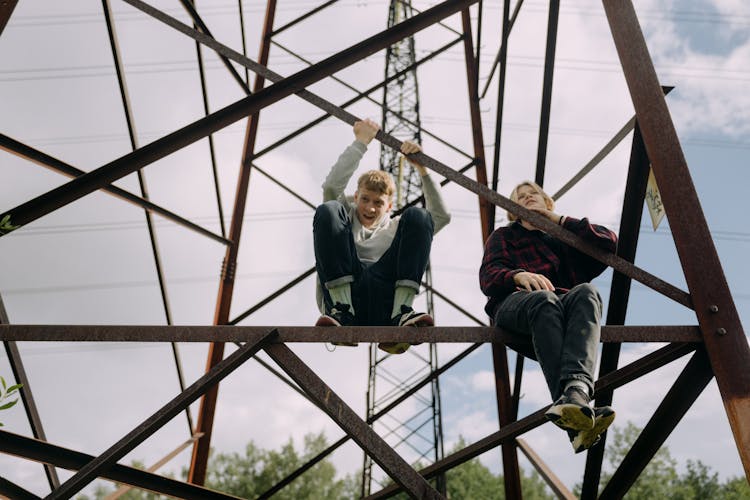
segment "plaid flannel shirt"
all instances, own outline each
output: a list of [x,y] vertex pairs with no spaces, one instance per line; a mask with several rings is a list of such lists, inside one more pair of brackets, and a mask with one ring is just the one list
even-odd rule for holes
[[[489,298],[484,310],[492,317],[496,306],[509,295],[518,289],[514,281],[515,274],[523,271],[545,275],[556,288],[556,292],[562,293],[579,284],[589,282],[604,271],[608,266],[539,230],[527,230],[517,221],[510,225],[496,229],[486,241],[483,260],[479,273],[481,291]],[[617,235],[603,226],[591,224],[587,218],[579,219],[566,217],[562,226],[585,240],[607,251],[614,252],[617,244]]]

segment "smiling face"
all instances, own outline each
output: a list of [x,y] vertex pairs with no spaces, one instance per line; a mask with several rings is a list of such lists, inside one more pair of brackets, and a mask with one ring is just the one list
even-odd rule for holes
[[391,196],[363,187],[355,192],[354,197],[356,208],[356,213],[360,223],[366,228],[371,228],[378,223],[385,214],[391,210],[392,206]]
[[[554,210],[554,202],[539,186],[534,183],[529,182],[525,182],[518,185],[512,192],[510,198],[513,201],[529,209],[538,208],[549,210]],[[518,218],[508,211],[508,218],[512,221]]]

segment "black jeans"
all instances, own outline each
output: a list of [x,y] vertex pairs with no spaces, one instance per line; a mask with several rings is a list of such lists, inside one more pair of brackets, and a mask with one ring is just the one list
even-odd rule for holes
[[499,304],[495,311],[495,325],[520,334],[531,335],[535,354],[544,374],[552,399],[556,400],[561,394],[567,381],[580,380],[588,386],[590,394],[593,394],[593,380],[600,336],[600,321],[602,310],[601,298],[597,290],[590,283],[583,283],[562,294],[546,291],[516,291]]
[[355,323],[359,325],[390,325],[394,288],[398,286],[406,286],[418,290],[429,259],[434,227],[431,215],[423,208],[411,207],[402,212],[396,233],[390,246],[377,262],[367,265],[359,261],[352,232],[352,222],[345,207],[339,201],[328,201],[317,207],[313,222],[314,248],[318,278],[323,285],[324,300],[328,311],[333,305],[327,289],[346,283],[351,283],[353,305],[356,313]]

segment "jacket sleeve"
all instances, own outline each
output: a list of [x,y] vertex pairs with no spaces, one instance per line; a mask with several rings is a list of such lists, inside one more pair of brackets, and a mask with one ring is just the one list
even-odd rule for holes
[[507,228],[499,228],[492,233],[486,242],[483,259],[479,272],[480,287],[485,296],[492,297],[508,295],[516,290],[516,285],[513,276],[525,270],[517,268],[509,254],[506,239]]
[[434,233],[436,233],[450,222],[452,216],[448,212],[444,204],[440,191],[429,174],[422,177],[421,178],[423,192],[425,201],[426,209],[432,216],[434,224]]
[[[617,236],[614,232],[603,226],[590,223],[588,218],[578,219],[567,217],[562,226],[569,230],[588,242],[608,252],[615,253],[617,246]],[[577,263],[578,270],[584,275],[588,282],[600,274],[607,268],[607,265],[571,247],[570,249]]]
[[345,189],[364,154],[367,149],[367,145],[355,140],[342,152],[326,177],[322,186],[323,190],[323,201],[338,200],[343,202],[347,205],[345,197]]

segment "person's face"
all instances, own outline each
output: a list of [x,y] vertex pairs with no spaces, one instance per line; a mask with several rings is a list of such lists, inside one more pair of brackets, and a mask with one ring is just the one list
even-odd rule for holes
[[378,222],[384,214],[391,210],[392,206],[392,201],[389,196],[366,188],[361,188],[354,194],[357,216],[363,227],[370,228]]
[[547,209],[547,210],[551,209],[547,204],[545,199],[541,192],[537,191],[534,187],[527,185],[523,185],[516,190],[517,203],[527,208],[531,209],[536,208]]

